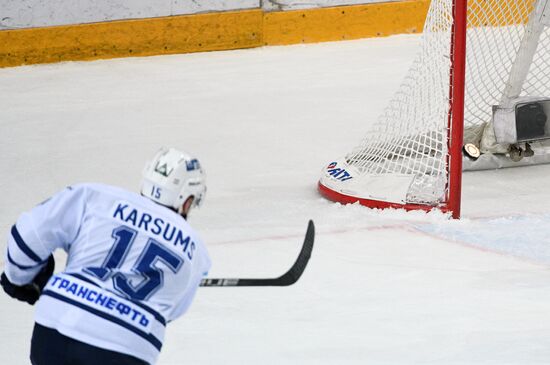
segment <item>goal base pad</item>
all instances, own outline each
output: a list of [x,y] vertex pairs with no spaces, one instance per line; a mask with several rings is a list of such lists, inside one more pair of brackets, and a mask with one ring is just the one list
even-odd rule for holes
[[320,181],[318,183],[318,190],[321,195],[328,200],[346,205],[347,204],[351,204],[358,203],[366,207],[377,209],[403,209],[407,211],[418,210],[426,211],[427,212],[436,209],[446,213],[450,211],[444,206],[433,206],[417,204],[406,204],[399,203],[376,200],[349,195],[335,190],[326,186]]

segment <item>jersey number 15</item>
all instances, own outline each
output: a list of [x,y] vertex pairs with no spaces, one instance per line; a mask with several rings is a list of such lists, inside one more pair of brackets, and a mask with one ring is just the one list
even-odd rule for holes
[[133,300],[146,300],[163,286],[164,278],[164,270],[156,266],[159,261],[172,272],[177,273],[183,264],[183,260],[156,241],[150,238],[144,248],[133,267],[132,271],[144,278],[138,283],[132,283],[126,275],[113,269],[119,268],[124,261],[136,237],[138,232],[126,226],[119,226],[113,230],[112,236],[115,240],[114,244],[103,263],[101,267],[89,267],[83,270],[104,281],[112,277],[114,288],[124,296]]

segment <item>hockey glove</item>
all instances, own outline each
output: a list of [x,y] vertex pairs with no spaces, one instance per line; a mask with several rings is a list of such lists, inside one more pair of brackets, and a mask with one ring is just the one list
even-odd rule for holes
[[53,273],[55,266],[53,255],[50,255],[45,267],[40,271],[31,283],[20,286],[14,284],[10,282],[5,273],[2,273],[0,280],[0,284],[8,295],[18,300],[26,302],[32,305],[37,301],[44,287]]

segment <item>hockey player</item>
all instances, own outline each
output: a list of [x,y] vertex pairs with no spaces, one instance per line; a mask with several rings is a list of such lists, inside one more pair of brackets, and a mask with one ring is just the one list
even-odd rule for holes
[[[186,221],[190,209],[201,204],[205,193],[205,176],[198,160],[176,149],[161,149],[144,169],[140,195],[110,186],[98,184],[80,184],[69,187],[19,217],[8,236],[5,270],[1,277],[1,284],[7,294],[22,301],[33,304],[38,300],[31,346],[31,362],[35,365],[155,364],[162,346],[166,324],[180,316],[187,310],[202,279],[210,268],[210,260],[206,249],[198,236]],[[53,275],[54,267],[53,251],[59,247],[67,252],[67,264],[63,271]]]

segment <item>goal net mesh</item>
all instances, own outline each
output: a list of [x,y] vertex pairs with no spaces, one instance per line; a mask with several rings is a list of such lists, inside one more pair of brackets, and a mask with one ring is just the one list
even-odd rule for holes
[[[363,174],[398,174],[415,175],[407,195],[407,203],[437,205],[446,200],[448,185],[447,167],[448,139],[452,126],[449,122],[451,99],[451,34],[453,22],[453,2],[448,0],[433,0],[428,11],[419,51],[400,87],[384,111],[359,144],[346,157],[347,163],[353,166]],[[534,0],[469,0],[468,5],[465,99],[464,116],[464,141],[475,140],[492,117],[492,106],[499,104],[530,15],[535,5]],[[547,27],[541,35],[537,50],[522,88],[521,95],[550,96],[550,32]]]

